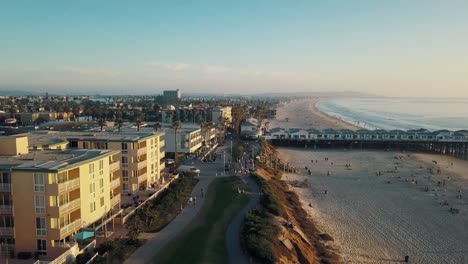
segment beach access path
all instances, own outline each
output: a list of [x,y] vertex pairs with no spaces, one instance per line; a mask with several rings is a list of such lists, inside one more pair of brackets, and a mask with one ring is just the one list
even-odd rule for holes
[[[124,263],[129,264],[134,264],[153,263],[153,258],[163,247],[180,233],[196,216],[204,204],[205,199],[201,198],[201,191],[202,187],[206,191],[213,180],[220,177],[225,177],[221,174],[224,170],[222,158],[218,158],[216,162],[212,163],[201,163],[196,165],[201,171],[199,178],[199,182],[195,185],[191,195],[198,197],[196,205],[185,204],[182,212],[162,230],[156,233],[143,233],[139,238],[147,240],[145,244],[136,250]],[[222,154],[226,149],[226,147],[219,147],[216,152],[218,154]],[[226,151],[227,154],[230,151]]]
[[248,257],[244,253],[241,247],[241,229],[243,221],[245,216],[248,211],[253,209],[257,206],[259,201],[260,191],[258,186],[256,182],[249,176],[243,176],[242,181],[248,184],[251,191],[252,195],[249,202],[235,217],[231,222],[228,227],[226,231],[225,240],[230,261],[230,263],[235,264],[245,264],[249,263]]

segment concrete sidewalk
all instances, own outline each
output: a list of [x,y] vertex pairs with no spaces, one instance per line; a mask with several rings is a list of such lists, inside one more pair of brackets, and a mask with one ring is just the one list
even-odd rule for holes
[[[182,212],[160,232],[154,233],[144,233],[139,237],[147,240],[145,244],[136,250],[124,263],[129,264],[153,263],[153,257],[170,241],[175,237],[193,220],[200,210],[204,203],[205,199],[201,197],[201,188],[205,189],[205,195],[209,195],[207,192],[209,186],[214,179],[222,177],[221,175],[224,169],[222,159],[221,162],[194,164],[201,169],[200,179],[192,191],[192,196],[197,196],[197,205],[189,204],[185,204]],[[225,148],[219,148],[216,153],[221,153]]]

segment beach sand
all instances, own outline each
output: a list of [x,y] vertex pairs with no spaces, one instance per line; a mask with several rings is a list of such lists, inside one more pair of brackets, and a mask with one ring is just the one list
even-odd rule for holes
[[295,128],[314,128],[320,130],[328,128],[339,129],[346,129],[357,130],[362,128],[325,114],[319,111],[314,105],[320,100],[318,97],[314,99],[300,99],[291,101],[280,106],[277,110],[276,119],[270,120],[270,127]]
[[[404,153],[388,151],[325,150],[298,148],[279,148],[280,157],[300,169],[298,173],[285,173],[283,179],[290,183],[307,181],[309,186],[304,188],[293,187],[300,197],[304,208],[322,231],[331,235],[334,239],[331,245],[338,250],[344,263],[400,263],[408,254],[411,263],[468,263],[468,162],[442,155]],[[306,115],[309,119],[301,124],[306,125],[312,122],[325,128],[324,116],[314,116],[314,110],[295,115]],[[292,106],[278,108],[278,117],[293,116]],[[448,211],[451,207],[459,209],[460,214],[453,214]],[[331,121],[339,129],[340,122]],[[311,176],[305,169],[306,165],[311,171]],[[350,169],[346,168],[345,164],[351,164]],[[301,100],[303,104],[307,105],[306,100]],[[461,193],[462,199],[456,198]],[[381,176],[376,175],[380,170]]]

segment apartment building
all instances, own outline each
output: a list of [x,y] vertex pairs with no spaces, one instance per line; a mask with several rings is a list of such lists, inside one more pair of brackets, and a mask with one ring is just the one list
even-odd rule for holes
[[202,136],[200,128],[188,127],[178,129],[176,133],[173,129],[167,128],[165,131],[164,139],[166,143],[166,152],[175,153],[175,145],[177,140],[177,149],[178,153],[183,153],[187,154],[196,153],[202,146]]
[[134,192],[140,189],[145,189],[155,183],[158,183],[161,179],[162,172],[165,167],[164,159],[165,155],[165,142],[163,139],[164,133],[146,132],[128,132],[114,133],[98,132],[93,134],[74,134],[67,137],[70,148],[87,149],[104,149],[119,150],[121,153],[121,168],[119,172],[122,180],[122,193],[129,193]]
[[[26,135],[1,137],[1,149],[17,150],[15,152],[1,153],[0,160],[0,243],[5,243],[9,251],[15,254],[22,252],[29,252],[46,260],[54,259],[68,249],[73,240],[73,236],[85,228],[98,233],[102,229],[106,233],[108,224],[113,223],[115,217],[121,214],[120,203],[120,175],[117,173],[120,167],[120,152],[115,150],[87,150],[79,149],[57,150],[48,150],[28,152],[27,148],[28,140]],[[18,153],[21,148],[21,154]]]
[[231,106],[227,106],[225,107],[215,107],[211,109],[211,119],[213,123],[217,123],[221,121],[222,123],[223,121],[224,117],[225,118],[229,121],[227,122],[232,122],[232,115],[231,110],[232,112],[232,108]]

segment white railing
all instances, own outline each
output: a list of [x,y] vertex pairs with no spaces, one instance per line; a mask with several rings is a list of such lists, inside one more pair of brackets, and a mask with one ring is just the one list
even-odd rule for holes
[[137,169],[138,167],[138,171],[139,170],[147,166],[147,161],[146,160],[138,162]]
[[10,192],[11,190],[11,184],[7,183],[0,183],[0,192]]
[[61,228],[60,229],[60,237],[63,237],[68,234],[74,231],[77,231],[80,227],[81,229],[81,219],[78,219],[73,222]]
[[14,232],[14,231],[13,227],[0,227],[0,236],[12,236]]
[[115,196],[111,198],[111,205],[113,206],[119,203],[120,203],[121,199],[121,194],[119,194],[115,195]]
[[138,183],[140,183],[147,179],[147,173],[145,173],[138,176]]
[[110,184],[110,188],[111,190],[117,188],[119,185],[120,187],[120,178],[118,178],[113,180],[112,180]]
[[120,161],[115,161],[111,163],[110,166],[110,171],[113,172],[120,169]]
[[79,187],[80,185],[80,178],[74,178],[76,179],[69,180],[62,183],[58,183],[58,191],[59,193],[66,192],[75,188]]
[[60,206],[59,207],[59,214],[61,215],[72,210],[80,207],[81,203],[81,200],[82,199],[78,198]]
[[159,148],[160,147],[161,148],[165,148],[166,144],[165,140],[160,140]]
[[12,212],[12,206],[10,205],[0,205],[0,214],[11,214]]
[[147,149],[145,148],[147,147],[142,147],[144,148],[139,148],[137,151],[137,155],[139,156],[145,154]]

